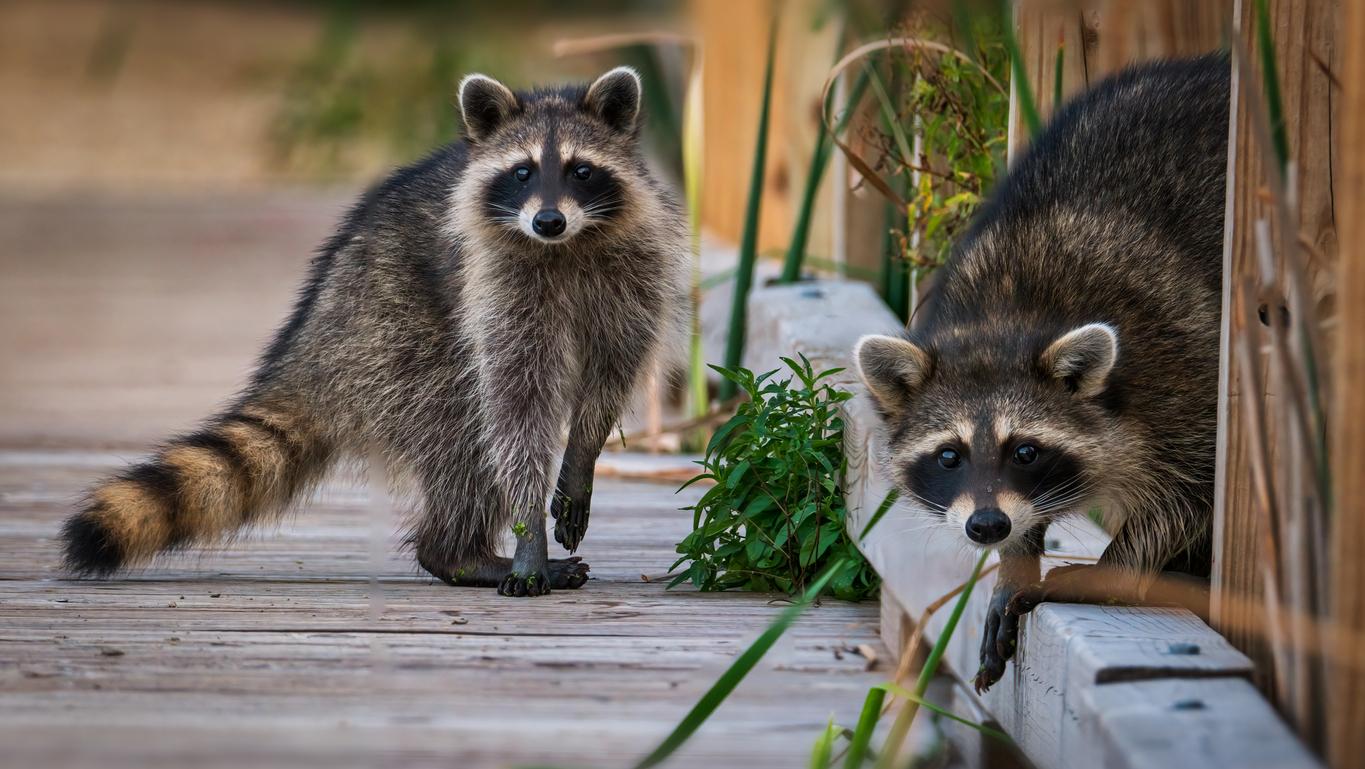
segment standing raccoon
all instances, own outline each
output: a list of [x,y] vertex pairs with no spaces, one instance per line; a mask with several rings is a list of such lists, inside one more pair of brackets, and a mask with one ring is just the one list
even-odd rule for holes
[[[418,495],[409,540],[422,567],[449,584],[494,587],[503,595],[532,596],[584,584],[588,567],[577,558],[548,559],[546,506],[555,518],[554,537],[572,553],[587,529],[594,464],[642,371],[686,322],[687,231],[683,212],[645,166],[638,140],[641,83],[634,71],[621,67],[584,86],[516,93],[484,75],[470,75],[459,86],[466,137],[391,176],[363,197],[316,259],[292,314],[272,342],[242,395],[195,432],[168,441],[151,458],[96,486],[64,529],[66,564],[77,573],[103,575],[144,562],[162,551],[218,540],[283,513],[343,454],[379,453],[395,474],[413,479]],[[499,557],[498,542],[509,528],[518,534],[514,557]]]
[[[1041,600],[1093,600],[1140,596],[1164,568],[1207,576],[1210,563],[1230,64],[1224,55],[1142,65],[1110,78],[1062,109],[1003,180],[941,273],[932,295],[906,337],[865,336],[856,348],[857,365],[885,423],[888,467],[912,504],[943,519],[974,545],[999,549],[1002,566],[983,635],[978,690],[998,681],[1014,649],[1019,616]],[[1096,567],[1057,568],[1039,583],[1045,529],[1052,520],[1099,507],[1113,538]]]

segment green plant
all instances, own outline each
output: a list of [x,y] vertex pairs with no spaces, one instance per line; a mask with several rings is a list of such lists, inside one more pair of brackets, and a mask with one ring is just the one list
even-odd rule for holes
[[857,64],[867,73],[876,117],[859,125],[860,150],[834,136],[832,140],[872,189],[882,194],[890,205],[879,282],[883,296],[904,320],[914,306],[914,294],[921,277],[942,264],[969,227],[971,218],[1005,165],[1009,94],[1004,86],[1012,61],[995,17],[978,20],[962,12],[958,29],[967,53],[937,40],[947,35],[930,17],[916,17],[904,34],[864,44],[848,54],[826,75],[826,91],[837,75]]
[[717,430],[706,449],[702,472],[683,487],[703,480],[715,482],[694,506],[694,530],[676,547],[681,556],[672,568],[691,562],[673,581],[673,586],[688,580],[701,590],[745,589],[799,594],[827,564],[844,558],[857,565],[834,578],[830,589],[839,599],[860,600],[875,594],[880,582],[847,533],[842,485],[846,462],[843,455],[843,422],[837,406],[852,396],[825,381],[841,368],[816,373],[804,355],[799,361],[783,358],[795,376],[777,380],[777,370],[757,375],[743,368],[712,367],[748,396],[734,416]]

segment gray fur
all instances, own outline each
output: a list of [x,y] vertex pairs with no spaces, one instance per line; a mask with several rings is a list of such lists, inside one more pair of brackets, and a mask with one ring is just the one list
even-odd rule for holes
[[[547,506],[558,471],[555,509],[565,520],[556,537],[576,548],[587,522],[593,465],[640,375],[686,328],[688,244],[684,213],[644,164],[634,125],[622,125],[618,97],[610,126],[579,86],[514,94],[489,78],[469,78],[462,86],[462,104],[483,106],[467,116],[467,138],[442,148],[422,162],[397,172],[364,196],[317,259],[293,314],[263,358],[246,393],[210,426],[261,404],[312,427],[310,466],[302,476],[314,479],[336,455],[382,454],[394,476],[411,479],[415,493],[410,539],[422,567],[451,584],[497,585],[505,594],[532,595],[582,584],[587,568],[576,560],[548,562],[545,530]],[[572,147],[620,180],[619,202],[596,212],[583,208],[577,233],[550,243],[524,235],[516,221],[489,215],[488,187],[518,159],[552,143]],[[500,537],[511,528],[520,534],[512,562],[497,555]],[[139,550],[114,559],[114,569],[150,555]],[[206,527],[200,541],[227,534],[223,527]],[[221,518],[250,522],[244,511],[229,510]],[[72,558],[77,570],[110,570]],[[135,515],[130,510],[111,519],[115,526]],[[275,506],[296,500],[300,485]]]

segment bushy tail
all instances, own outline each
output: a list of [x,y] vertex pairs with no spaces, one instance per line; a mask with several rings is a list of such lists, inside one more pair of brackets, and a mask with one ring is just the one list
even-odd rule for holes
[[295,409],[249,400],[214,418],[199,431],[170,441],[149,459],[98,485],[89,492],[81,511],[68,519],[63,530],[66,566],[77,574],[103,576],[150,560],[156,553],[194,543],[223,539],[241,528],[282,512],[297,494],[319,478],[333,453],[317,425]]

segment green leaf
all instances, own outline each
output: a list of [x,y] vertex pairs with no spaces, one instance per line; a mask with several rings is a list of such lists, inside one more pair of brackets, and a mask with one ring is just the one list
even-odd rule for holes
[[810,765],[811,769],[826,769],[830,766],[832,756],[834,739],[843,731],[834,724],[833,716],[831,716],[825,728],[813,747]]
[[750,464],[749,460],[741,460],[728,475],[726,482],[726,488],[733,490],[742,479]]
[[880,716],[886,693],[884,687],[872,687],[868,693],[846,755],[844,765],[845,769],[861,769],[872,736]]

